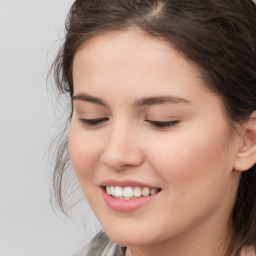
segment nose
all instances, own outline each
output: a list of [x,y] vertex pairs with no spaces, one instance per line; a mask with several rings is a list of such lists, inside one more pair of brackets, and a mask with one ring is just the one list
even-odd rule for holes
[[141,165],[144,161],[144,154],[142,148],[138,144],[138,140],[136,140],[136,132],[124,125],[118,125],[120,126],[113,127],[110,132],[108,137],[106,140],[106,144],[100,159],[101,162],[109,168],[116,171],[122,170],[126,168],[130,168],[135,167]]

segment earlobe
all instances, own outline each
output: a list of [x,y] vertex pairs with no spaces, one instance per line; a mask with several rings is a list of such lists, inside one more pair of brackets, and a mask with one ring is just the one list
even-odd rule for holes
[[241,133],[242,144],[237,154],[234,165],[234,169],[238,171],[246,171],[252,167],[256,162],[256,111],[254,111],[244,125],[242,135]]

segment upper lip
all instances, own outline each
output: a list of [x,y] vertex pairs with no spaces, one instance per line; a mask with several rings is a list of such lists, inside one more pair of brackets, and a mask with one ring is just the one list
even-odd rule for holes
[[137,187],[145,187],[152,188],[157,188],[157,187],[143,183],[138,181],[126,179],[124,180],[120,180],[111,179],[101,182],[100,185],[101,187],[112,186],[126,187],[130,186]]

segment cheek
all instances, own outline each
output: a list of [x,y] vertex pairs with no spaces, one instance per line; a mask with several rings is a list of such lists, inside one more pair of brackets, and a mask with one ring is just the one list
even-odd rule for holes
[[85,133],[79,128],[71,126],[69,140],[69,148],[72,164],[79,181],[85,182],[90,181],[90,178],[92,175],[96,165],[99,159],[101,145],[99,145],[99,140],[95,140],[95,135],[90,135],[90,133]]
[[97,197],[95,197],[95,182],[96,184],[95,177],[95,171],[99,162],[101,151],[102,146],[100,142],[102,140],[95,140],[95,134],[93,135],[87,132],[85,133],[81,127],[71,126],[69,140],[69,148],[71,160],[74,170],[81,188],[89,204],[94,208],[98,205]]
[[167,186],[175,191],[175,193],[185,194],[189,194],[193,191],[197,191],[200,189],[205,189],[214,187],[226,179],[232,168],[230,163],[232,162],[229,157],[228,142],[223,130],[217,131],[211,133],[204,131],[201,132],[197,130],[193,133],[191,129],[190,132],[164,139],[165,143],[154,142],[154,147],[148,145],[148,148],[152,148],[155,150],[149,152],[149,159],[154,159],[151,164],[166,183]]
[[[225,216],[232,206],[236,188],[233,183],[233,178],[231,178],[232,169],[230,164],[231,154],[229,148],[229,144],[225,135],[221,136],[222,132],[211,133],[211,136],[205,132],[201,134],[197,133],[184,134],[184,136],[174,136],[163,139],[164,143],[160,143],[155,140],[153,150],[148,150],[148,159],[151,158],[151,165],[161,178],[164,183],[163,191],[165,200],[163,210],[167,213],[166,217],[175,221],[170,221],[172,226],[181,229],[194,224],[214,212],[222,212]],[[152,148],[152,144],[151,146],[147,148]]]

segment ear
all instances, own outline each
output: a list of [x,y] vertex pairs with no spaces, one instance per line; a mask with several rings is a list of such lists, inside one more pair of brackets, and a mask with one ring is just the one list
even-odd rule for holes
[[238,171],[246,171],[252,167],[256,162],[256,111],[254,111],[250,116],[250,118],[245,122],[241,135],[241,140],[242,142],[236,157],[234,165],[234,169]]

